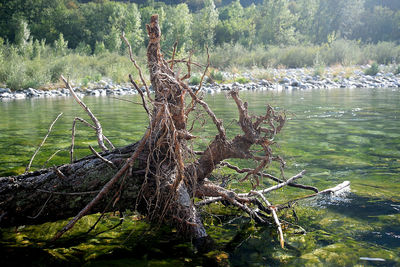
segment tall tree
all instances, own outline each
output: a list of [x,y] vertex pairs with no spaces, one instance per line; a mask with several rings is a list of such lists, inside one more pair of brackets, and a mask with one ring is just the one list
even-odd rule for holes
[[254,13],[249,15],[249,11],[253,12],[254,6],[248,7],[246,11],[239,2],[241,1],[237,0],[229,5],[219,9],[219,20],[218,24],[216,28],[215,44],[230,43],[241,43],[246,46],[250,46],[255,36],[255,32]]
[[218,11],[216,8],[213,0],[204,0],[204,8],[198,13],[194,17],[194,22],[192,32],[192,38],[193,42],[199,46],[200,48],[204,48],[206,46],[210,47],[214,44],[215,30],[218,23]]
[[296,16],[290,12],[288,0],[265,0],[260,8],[260,12],[257,23],[258,33],[259,42],[266,44],[278,44],[291,45],[296,42],[295,37],[295,31],[294,24],[296,20]]
[[164,36],[162,47],[164,51],[169,51],[173,45],[175,41],[178,41],[178,51],[184,50],[186,48],[190,48],[192,44],[191,35],[191,29],[193,21],[193,17],[189,10],[188,6],[185,4],[180,4],[176,6],[170,6],[166,7],[165,11],[166,13],[165,20],[163,24],[162,31],[165,33]]

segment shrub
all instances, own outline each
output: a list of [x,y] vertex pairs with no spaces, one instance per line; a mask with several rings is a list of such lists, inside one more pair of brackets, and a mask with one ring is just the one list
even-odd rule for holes
[[194,75],[190,78],[189,83],[191,85],[196,85],[200,84],[201,78],[198,76]]
[[325,72],[325,69],[323,65],[319,64],[315,66],[314,69],[313,75],[315,76],[319,76],[322,77]]
[[358,44],[354,41],[339,39],[332,42],[330,46],[323,46],[321,53],[322,59],[326,64],[331,65],[340,64],[346,66],[359,63],[361,60],[362,50]]
[[294,47],[290,47],[283,49],[279,49],[281,50],[278,56],[279,61],[277,65],[283,65],[289,68],[299,68],[304,67],[313,66],[318,49],[318,48],[313,47],[298,46]]
[[400,65],[398,65],[394,72],[395,75],[400,74]]
[[219,81],[220,82],[224,81],[224,75],[219,71],[215,69],[212,69],[210,73],[210,76],[211,80],[215,81]]
[[396,54],[396,47],[395,43],[391,42],[379,42],[379,43],[373,46],[371,46],[370,56],[371,58],[370,59],[374,60],[379,64],[389,64],[396,60],[396,59],[399,55]]
[[239,77],[235,79],[235,82],[237,82],[241,84],[245,84],[250,82],[251,81],[247,78],[243,77]]
[[372,66],[364,71],[364,72],[366,75],[375,76],[379,71],[379,65],[375,62],[371,65]]

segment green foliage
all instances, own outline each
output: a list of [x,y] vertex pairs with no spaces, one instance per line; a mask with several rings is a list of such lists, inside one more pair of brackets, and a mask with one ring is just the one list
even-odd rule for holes
[[342,39],[338,39],[333,41],[329,46],[325,46],[322,48],[321,55],[325,63],[329,65],[340,64],[345,66],[360,63],[365,63],[361,61],[362,53],[362,49],[355,41],[351,41]]
[[[40,84],[58,81],[59,74],[68,72],[79,80],[83,77],[107,76],[116,81],[125,81],[127,71],[132,70],[119,55],[126,55],[126,46],[121,40],[120,36],[123,31],[131,44],[136,60],[147,46],[145,25],[152,14],[158,13],[162,36],[162,51],[167,58],[171,56],[173,43],[178,40],[177,58],[184,58],[191,51],[196,51],[193,59],[204,64],[205,48],[210,47],[211,65],[216,68],[222,69],[286,67],[290,68],[313,67],[319,72],[326,65],[339,65],[366,64],[372,60],[380,64],[400,63],[400,46],[395,43],[400,39],[400,10],[390,2],[378,2],[371,4],[373,0],[272,0],[244,1],[234,0],[180,1],[146,1],[141,1],[140,9],[133,1],[103,1],[36,0],[32,1],[10,0],[0,4],[0,83],[12,84],[12,88],[25,87],[29,84]],[[210,80],[222,81],[222,75],[218,71],[209,75]],[[87,60],[80,63],[85,69],[76,66],[76,61]],[[37,66],[42,62],[36,71],[29,66]],[[112,60],[110,64],[104,60]]]
[[299,46],[295,46],[293,47],[289,47],[285,49],[282,49],[282,52],[279,58],[280,65],[283,65],[289,68],[293,68],[306,67],[313,66],[318,50],[318,49],[319,48],[310,46],[311,47]]
[[203,2],[205,3],[205,7],[198,13],[194,17],[194,21],[192,31],[192,38],[193,42],[197,44],[200,49],[204,49],[206,46],[211,47],[213,46],[215,35],[215,29],[218,23],[218,11],[216,8],[213,0],[207,0]]
[[378,44],[371,46],[367,47],[369,48],[369,55],[370,59],[375,61],[379,64],[388,64],[396,62],[400,60],[400,51],[399,47],[394,44],[396,43],[388,42],[379,42]]
[[224,77],[222,73],[219,71],[215,69],[212,69],[210,73],[210,78],[215,81],[221,82],[224,81]]
[[162,43],[164,50],[168,51],[172,51],[173,44],[178,40],[177,52],[183,51],[192,46],[191,33],[191,29],[193,18],[186,4],[180,4],[174,7],[169,6],[165,9],[166,15],[163,25],[162,32],[169,33],[164,36],[164,42]]
[[395,76],[396,75],[400,74],[400,65],[398,65],[394,72]]
[[251,81],[247,78],[243,77],[239,77],[235,79],[235,82],[237,82],[241,84],[245,84],[250,82]]
[[100,55],[106,52],[106,48],[104,42],[97,42],[97,40],[95,44],[94,55]]
[[58,55],[64,56],[67,52],[68,46],[68,41],[65,41],[62,33],[61,32],[58,39],[54,41],[54,45],[55,53]]
[[189,81],[189,84],[192,85],[199,85],[201,80],[201,79],[200,77],[196,75],[192,75]]
[[371,67],[365,70],[364,72],[366,75],[375,76],[379,71],[379,65],[375,62],[373,63],[372,63]]
[[290,9],[288,8],[289,2],[288,0],[265,0],[260,7],[260,16],[258,16],[257,22],[259,29],[258,35],[259,42],[267,44],[292,44],[296,43],[295,32],[294,24],[297,18],[295,14],[291,13]]
[[92,53],[92,49],[91,49],[90,45],[83,42],[80,42],[77,47],[76,46],[75,53],[76,53],[80,55],[90,55]]

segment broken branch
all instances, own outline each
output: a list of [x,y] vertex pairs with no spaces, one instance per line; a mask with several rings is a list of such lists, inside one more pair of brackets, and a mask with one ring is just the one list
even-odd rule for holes
[[38,147],[35,151],[33,155],[30,160],[30,161],[25,170],[25,173],[28,172],[34,159],[36,155],[40,149],[44,144],[50,133],[55,123],[63,113],[60,113],[56,118],[51,124],[49,128],[47,133],[42,141]]

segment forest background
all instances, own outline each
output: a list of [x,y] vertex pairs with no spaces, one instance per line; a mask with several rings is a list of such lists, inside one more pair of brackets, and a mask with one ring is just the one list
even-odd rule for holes
[[[393,72],[400,72],[400,45],[400,1],[396,0],[244,0],[232,0],[124,1],[97,0],[93,1],[61,0],[0,0],[0,87],[8,87],[15,90],[30,87],[44,89],[57,86],[60,75],[64,74],[81,86],[107,77],[118,83],[127,81],[129,73],[136,73],[126,54],[126,48],[120,37],[123,31],[132,45],[136,58],[145,69],[145,53],[147,44],[145,25],[152,14],[159,13],[163,36],[162,51],[167,56],[171,56],[173,44],[178,40],[177,57],[187,57],[192,51],[194,60],[201,63],[206,60],[206,47],[210,50],[212,67],[209,74],[216,80],[221,81],[225,78],[219,71],[224,70],[232,72],[253,68],[316,68],[335,65],[348,66],[376,63],[393,66]],[[196,83],[197,76],[193,75],[191,82]]]

